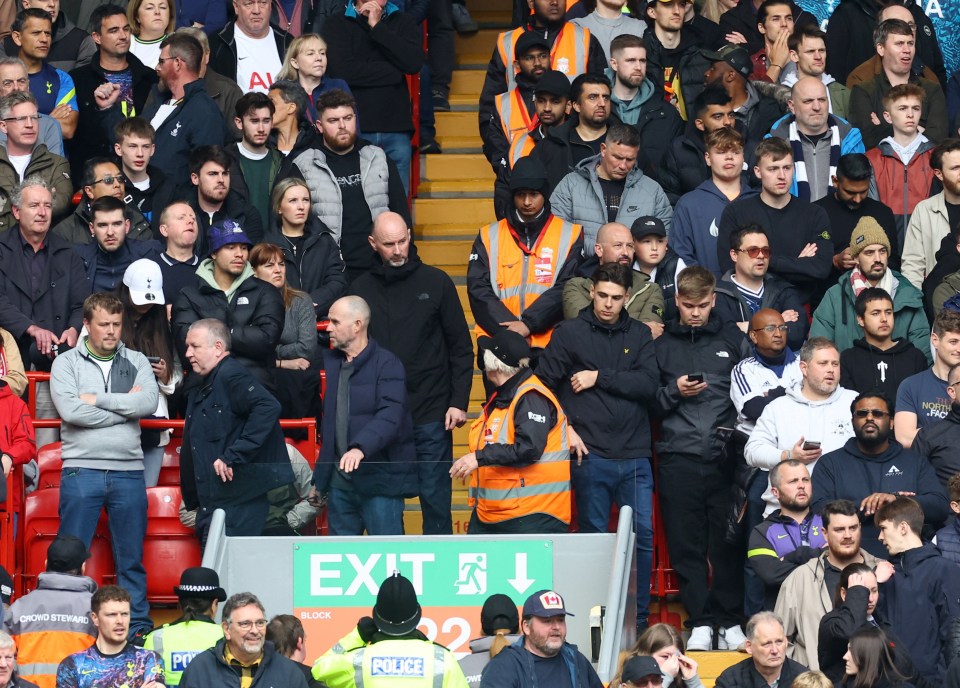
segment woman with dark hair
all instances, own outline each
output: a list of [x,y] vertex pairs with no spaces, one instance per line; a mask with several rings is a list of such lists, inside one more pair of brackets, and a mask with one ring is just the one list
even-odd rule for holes
[[845,676],[839,685],[843,688],[912,688],[914,684],[910,683],[895,667],[890,641],[884,631],[878,627],[870,626],[859,630],[851,636],[847,652],[843,656],[845,664]]
[[638,656],[651,656],[657,663],[664,677],[662,687],[676,686],[686,688],[703,688],[704,685],[698,675],[698,663],[684,654],[685,646],[680,634],[672,625],[660,623],[651,626],[644,631],[630,650],[621,654],[616,675],[609,685],[614,686],[620,685],[623,668],[629,659]]
[[504,648],[522,638],[519,632],[519,616],[517,606],[506,594],[494,594],[486,599],[482,608],[480,617],[483,636],[470,641],[471,654],[459,659],[460,666],[471,688],[479,688],[483,668]]
[[[157,410],[151,418],[170,418],[168,399],[175,391],[183,376],[180,360],[174,353],[175,349],[166,309],[163,291],[163,277],[158,264],[148,259],[139,259],[130,264],[124,274],[122,282],[117,288],[117,294],[123,305],[121,340],[127,348],[142,353],[150,362],[160,390]],[[147,487],[157,486],[165,446],[169,443],[171,431],[167,430],[141,430],[141,441],[144,457],[144,482]]]

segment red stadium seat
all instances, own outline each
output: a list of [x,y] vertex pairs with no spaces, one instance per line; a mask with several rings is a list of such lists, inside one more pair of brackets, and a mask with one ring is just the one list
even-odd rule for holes
[[175,604],[178,600],[172,588],[179,584],[180,575],[187,568],[200,565],[202,557],[200,547],[193,530],[182,525],[178,516],[181,494],[179,486],[160,486],[147,489],[148,508],[147,533],[144,543],[143,563],[147,573],[147,599],[152,604]]
[[58,488],[60,484],[62,465],[62,459],[61,452],[62,446],[60,442],[57,442],[45,445],[38,450],[37,459],[39,469],[38,490],[42,490],[50,488]]
[[172,437],[169,443],[164,447],[164,451],[161,468],[158,481],[158,486],[179,486],[180,482],[180,452],[182,437]]

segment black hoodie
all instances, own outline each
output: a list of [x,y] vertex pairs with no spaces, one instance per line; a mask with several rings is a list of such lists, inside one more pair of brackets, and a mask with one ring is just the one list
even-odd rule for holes
[[952,476],[960,471],[960,451],[956,448],[960,447],[960,405],[952,404],[950,410],[942,420],[921,427],[912,446],[915,451],[928,459],[936,472],[942,484],[946,486]]
[[901,382],[908,377],[924,370],[928,367],[925,355],[906,339],[896,339],[894,346],[886,350],[882,350],[867,343],[865,338],[855,339],[852,348],[843,351],[840,358],[841,370],[840,386],[862,393],[866,392],[881,391],[891,400],[896,399],[897,391]]
[[935,255],[936,263],[921,285],[924,298],[924,306],[928,318],[932,321],[936,315],[933,303],[933,293],[946,277],[960,270],[960,254],[957,250],[957,240],[952,232],[943,237],[940,247]]

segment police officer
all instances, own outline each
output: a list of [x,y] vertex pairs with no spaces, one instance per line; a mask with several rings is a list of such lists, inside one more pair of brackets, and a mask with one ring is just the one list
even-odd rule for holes
[[381,585],[373,611],[372,625],[368,616],[362,619],[355,630],[329,651],[318,659],[313,668],[313,677],[331,688],[434,688],[438,674],[442,671],[442,688],[468,688],[468,684],[454,655],[447,649],[431,642],[417,628],[422,614],[412,583],[397,571]]
[[206,567],[191,567],[182,572],[179,586],[173,587],[183,614],[180,618],[153,631],[146,638],[144,647],[160,654],[166,671],[165,678],[167,686],[179,686],[182,673],[194,656],[213,646],[223,638],[223,629],[214,620],[219,603],[226,599],[225,591],[221,588],[217,572]]

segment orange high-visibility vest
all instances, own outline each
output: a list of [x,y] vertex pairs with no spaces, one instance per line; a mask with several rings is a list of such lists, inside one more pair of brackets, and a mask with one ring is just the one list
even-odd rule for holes
[[537,127],[540,123],[535,112],[532,117],[528,112],[526,105],[523,101],[523,96],[517,87],[505,93],[499,94],[495,97],[496,107],[500,116],[502,129],[508,141],[512,144],[515,139]]
[[505,408],[490,407],[472,424],[469,435],[470,451],[476,451],[489,444],[513,444],[515,436],[514,410],[522,396],[534,390],[544,395],[557,410],[557,422],[549,432],[545,449],[540,459],[531,465],[521,466],[481,466],[473,473],[469,490],[469,505],[476,508],[478,518],[485,523],[496,523],[536,513],[547,514],[569,524],[571,517],[570,451],[567,435],[567,421],[557,399],[536,376],[532,376],[520,384],[509,406]]
[[530,132],[525,132],[516,138],[511,144],[508,159],[508,165],[511,170],[520,159],[529,155],[533,150],[537,142],[534,139]]
[[[500,300],[517,318],[545,292],[555,284],[559,271],[581,233],[581,227],[551,215],[535,244],[529,251],[518,242],[514,231],[505,219],[481,229],[480,236],[488,255],[492,288]],[[552,333],[552,327],[549,331],[529,335],[530,347],[545,347],[549,341]],[[476,331],[479,337],[487,334],[478,325]]]
[[[556,37],[550,52],[551,60],[551,68],[565,74],[572,80],[577,76],[586,72],[590,45],[590,33],[589,29],[567,22]],[[519,70],[515,63],[515,41],[526,31],[523,27],[500,33],[497,42],[497,50],[506,69],[506,90],[512,90],[516,85],[516,74]]]

